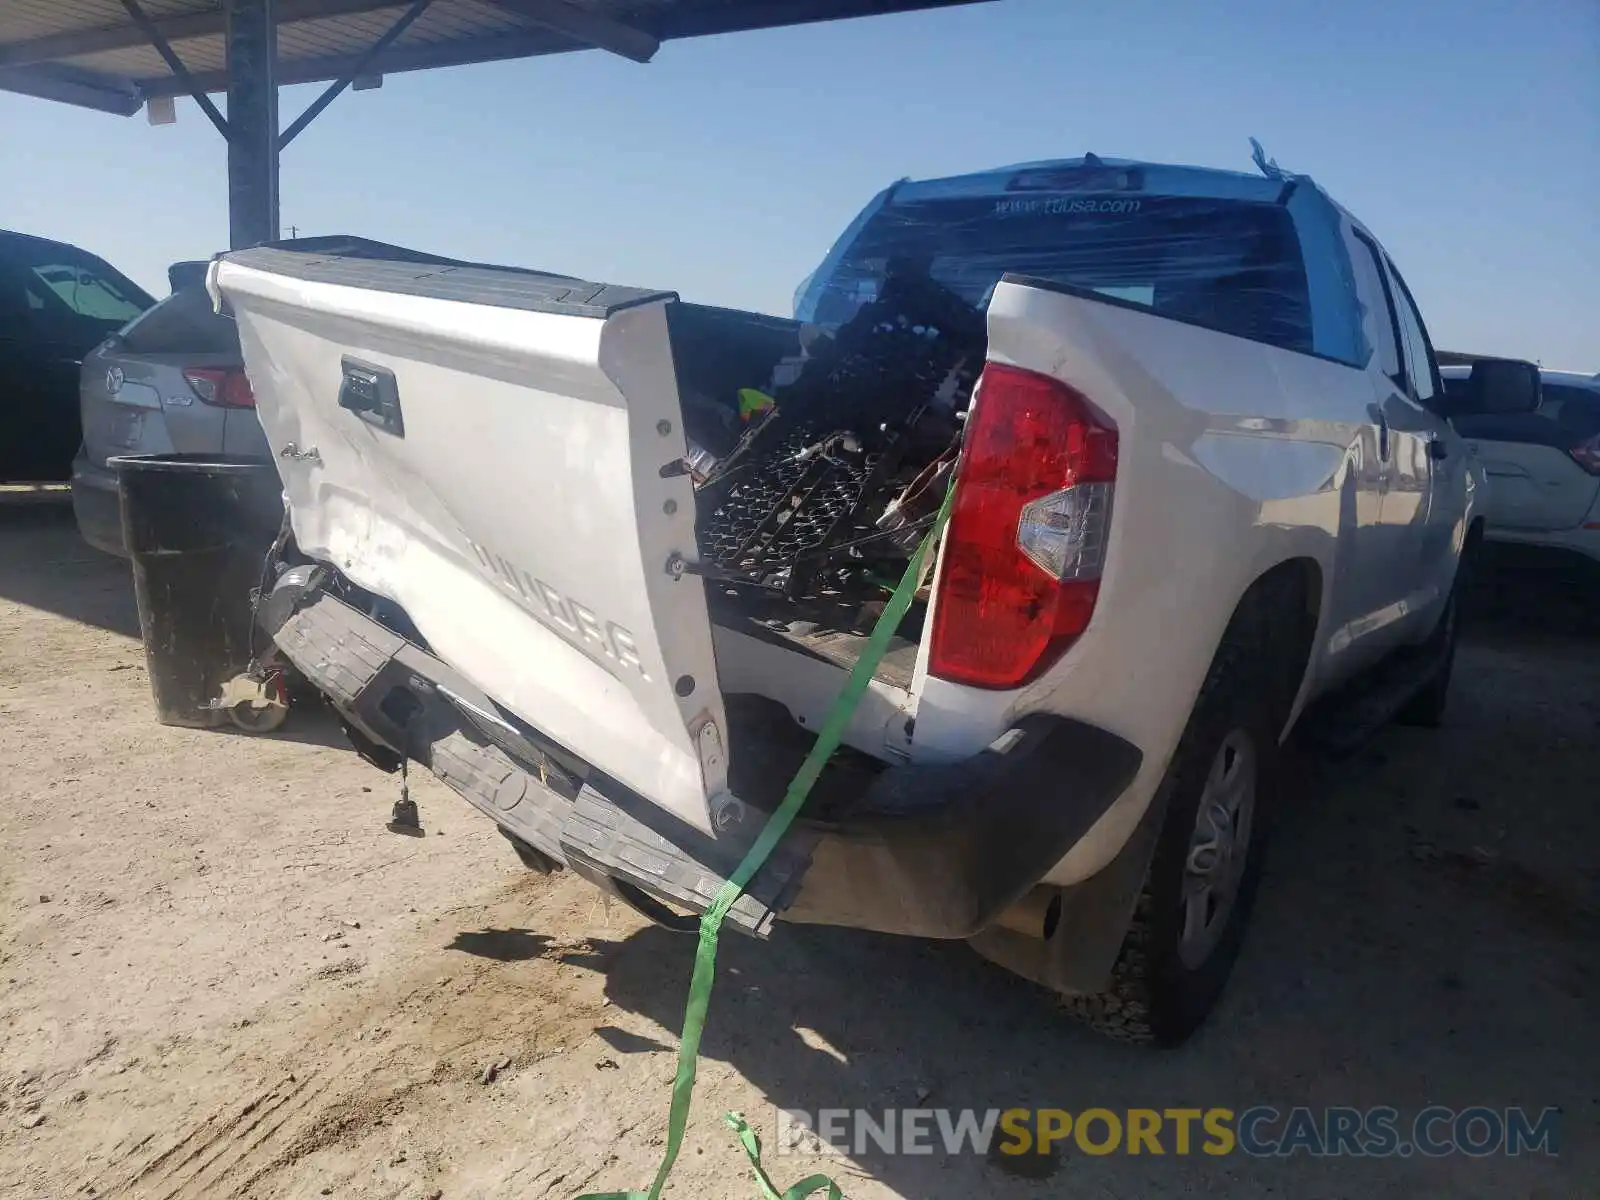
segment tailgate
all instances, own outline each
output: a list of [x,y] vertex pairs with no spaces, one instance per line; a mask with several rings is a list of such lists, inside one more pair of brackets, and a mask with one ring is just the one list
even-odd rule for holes
[[726,790],[725,722],[702,583],[667,568],[674,556],[695,559],[693,491],[689,476],[671,471],[686,453],[666,316],[675,296],[497,268],[338,258],[303,250],[262,248],[232,253],[213,266],[210,281],[237,319],[258,413],[285,484],[299,549],[403,608],[433,652],[546,736],[684,820],[706,831]]

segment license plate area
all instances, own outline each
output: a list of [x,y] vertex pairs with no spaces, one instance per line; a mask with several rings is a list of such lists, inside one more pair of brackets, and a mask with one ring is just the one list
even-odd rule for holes
[[114,415],[110,438],[113,445],[120,449],[128,449],[134,447],[140,439],[145,413],[142,409],[132,409],[118,412]]

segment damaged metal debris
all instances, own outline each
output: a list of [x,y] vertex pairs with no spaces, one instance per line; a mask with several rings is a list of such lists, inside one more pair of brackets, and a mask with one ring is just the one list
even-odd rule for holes
[[779,362],[765,390],[743,389],[736,414],[728,405],[685,407],[691,446],[688,468],[695,477],[701,562],[695,570],[725,585],[724,594],[748,601],[767,598],[810,607],[859,606],[892,588],[934,517],[954,472],[961,424],[986,353],[984,313],[910,264],[890,264],[879,293],[836,331],[807,328],[800,353]]

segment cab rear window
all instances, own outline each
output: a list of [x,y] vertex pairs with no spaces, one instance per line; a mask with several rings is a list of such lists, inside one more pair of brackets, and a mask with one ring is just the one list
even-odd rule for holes
[[1310,352],[1315,344],[1304,260],[1292,219],[1283,205],[1193,197],[1058,195],[1029,192],[999,196],[949,198],[887,205],[868,221],[829,277],[815,283],[815,321],[837,327],[878,293],[891,261],[925,272],[975,305],[983,305],[1002,276],[1010,272],[1085,289],[1164,315],[1288,349]]
[[232,318],[214,312],[208,292],[202,287],[191,287],[179,291],[162,301],[122,332],[122,343],[127,351],[140,354],[241,354],[238,331]]

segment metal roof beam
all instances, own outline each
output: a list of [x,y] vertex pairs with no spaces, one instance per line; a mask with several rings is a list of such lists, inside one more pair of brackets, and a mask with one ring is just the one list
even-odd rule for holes
[[[0,43],[0,67],[12,67],[79,57],[150,44],[144,30],[130,24],[54,34],[12,43]],[[404,7],[404,0],[278,0],[277,21],[280,25],[316,19],[357,14],[381,9]],[[226,31],[225,11],[220,7],[203,13],[153,19],[154,26],[168,42],[220,35]]]
[[874,0],[868,5],[855,0],[740,0],[740,3],[684,9],[666,5],[651,22],[653,31],[666,40],[760,30],[961,6],[977,3],[990,3],[994,0]]
[[[493,36],[393,48],[383,57],[381,69],[386,74],[415,70],[530,57],[567,51],[573,47],[567,40],[542,31],[538,33]],[[311,59],[280,60],[276,77],[280,85],[324,81],[338,78],[362,58],[362,54],[348,54]],[[145,97],[187,94],[169,75],[136,81],[140,91]],[[225,90],[228,85],[227,72],[220,70],[193,74],[197,86],[212,92]]]
[[579,8],[565,0],[489,0],[497,7],[509,13],[548,28],[586,45],[602,49],[640,63],[648,63],[659,49],[661,41],[649,33],[596,12]]
[[[300,133],[358,77],[369,72],[377,60],[429,6],[432,0],[415,0],[411,6],[378,40],[353,62],[278,136],[277,147],[281,151]],[[123,0],[130,4],[134,0]]]
[[[856,0],[743,0],[737,5],[722,5],[718,9],[676,14],[669,10],[652,18],[650,35],[662,41],[702,35],[958,6],[991,0],[878,0],[867,10]],[[514,60],[571,51],[579,38],[544,27],[520,33],[499,33],[451,41],[404,45],[388,49],[380,62],[384,74],[496,61]],[[337,79],[361,60],[361,54],[344,54],[282,61],[278,63],[277,80],[284,85]],[[149,97],[185,95],[186,91],[167,75],[136,80],[142,94]],[[209,92],[225,90],[229,84],[226,71],[195,72],[196,85]],[[280,6],[287,8],[292,0],[279,0]]]
[[120,0],[133,22],[144,34],[168,65],[176,79],[186,87],[192,97],[224,138],[228,138],[230,133],[228,123],[216,106],[204,92],[195,87],[191,74],[170,44],[136,0]]
[[119,80],[68,67],[53,67],[30,66],[0,71],[0,90],[68,104],[122,116],[130,116],[138,112],[143,104],[143,97],[137,89]]

